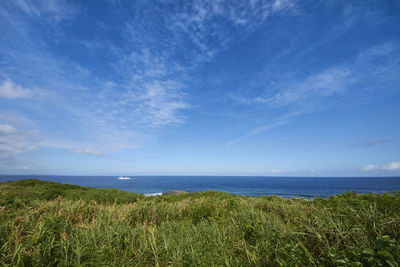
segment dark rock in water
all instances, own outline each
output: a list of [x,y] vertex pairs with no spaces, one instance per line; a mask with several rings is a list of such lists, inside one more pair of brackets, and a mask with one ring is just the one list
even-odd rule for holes
[[175,190],[173,191],[169,191],[162,194],[163,195],[179,195],[187,193],[187,192],[179,190]]

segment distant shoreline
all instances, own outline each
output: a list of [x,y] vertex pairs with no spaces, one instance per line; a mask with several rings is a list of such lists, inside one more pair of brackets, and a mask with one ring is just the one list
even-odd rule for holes
[[382,266],[388,262],[399,262],[400,202],[400,194],[362,194],[348,193],[323,199],[317,198],[310,201],[295,198],[289,199],[276,196],[248,197],[213,191],[153,197],[112,189],[101,189],[29,179],[0,183],[0,237],[14,242],[5,242],[0,255],[0,261],[7,265],[56,265],[61,263],[67,266],[85,264],[93,266],[114,266],[151,265],[168,266],[197,265],[218,266],[226,264],[232,266],[274,266],[281,262],[291,266],[299,263],[303,266],[335,266],[339,263],[346,265],[368,265],[371,261]]
[[[384,186],[390,182],[396,186],[394,189],[382,190],[378,192],[371,190],[366,190],[359,192],[356,190],[332,190],[328,187],[338,187],[337,179],[341,180],[342,183],[350,181],[346,178],[338,178],[333,179],[323,178],[284,178],[280,179],[270,178],[256,178],[242,179],[237,177],[219,178],[210,178],[204,182],[205,177],[198,177],[199,179],[188,177],[172,177],[168,178],[162,177],[146,177],[136,176],[132,179],[119,180],[118,177],[113,176],[97,177],[97,179],[85,176],[72,177],[66,176],[57,177],[47,176],[43,176],[38,180],[96,188],[100,189],[105,188],[111,189],[113,188],[127,192],[130,192],[147,196],[159,196],[170,191],[174,191],[178,190],[192,193],[196,192],[215,191],[224,192],[235,195],[255,197],[262,196],[276,196],[290,198],[312,199],[321,197],[326,198],[335,195],[339,195],[346,192],[354,192],[363,194],[374,193],[380,194],[385,193],[390,193],[394,191],[400,191],[400,180],[396,178],[380,178],[385,180]],[[361,185],[365,187],[366,182],[365,178],[359,178],[351,180],[357,186]],[[26,176],[19,176],[9,180],[17,181],[22,179]],[[0,182],[4,182],[10,179],[0,175]],[[370,183],[374,184],[383,185],[379,183],[373,177]],[[259,188],[254,187],[260,185],[266,187],[264,192]],[[239,185],[232,191],[232,183]],[[217,183],[212,187],[206,187],[210,183]],[[273,190],[277,183],[279,190]],[[165,184],[168,186],[159,187],[159,184]],[[319,182],[322,187],[315,187]],[[314,185],[316,194],[309,188],[313,189]],[[253,187],[245,188],[249,184]],[[305,187],[308,191],[301,189]],[[153,179],[149,183],[148,179]],[[331,184],[326,184],[327,180]],[[324,193],[323,189],[328,191]],[[190,185],[189,189],[186,184]],[[364,182],[360,183],[360,179]]]

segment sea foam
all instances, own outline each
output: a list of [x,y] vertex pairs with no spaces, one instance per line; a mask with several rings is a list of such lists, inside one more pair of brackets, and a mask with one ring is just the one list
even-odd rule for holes
[[148,196],[159,196],[163,194],[163,193],[158,192],[156,193],[146,193],[143,195]]

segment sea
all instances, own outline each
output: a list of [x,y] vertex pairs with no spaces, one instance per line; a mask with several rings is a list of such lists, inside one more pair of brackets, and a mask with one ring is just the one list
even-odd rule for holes
[[400,191],[400,177],[267,177],[245,176],[129,176],[130,179],[118,179],[120,176],[68,176],[46,175],[0,175],[0,182],[12,181],[35,178],[41,180],[99,188],[112,188],[152,196],[160,195],[164,192],[175,190],[182,190],[188,192],[196,192],[212,190],[226,192],[233,194],[248,196],[276,195],[288,198],[297,197],[302,198],[327,197],[347,191],[354,191],[358,193],[367,193],[372,192],[379,193]]

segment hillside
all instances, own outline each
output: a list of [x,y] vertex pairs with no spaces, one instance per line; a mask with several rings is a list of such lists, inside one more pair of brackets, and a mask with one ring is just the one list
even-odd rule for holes
[[361,195],[350,192],[324,199],[287,199],[274,196],[253,198],[212,191],[168,196],[149,197],[113,189],[98,189],[33,180],[0,183],[0,264],[17,266],[68,266],[72,265],[95,266],[272,266],[286,265],[311,266],[315,265],[336,266],[397,266],[400,259],[400,193],[372,194]]

